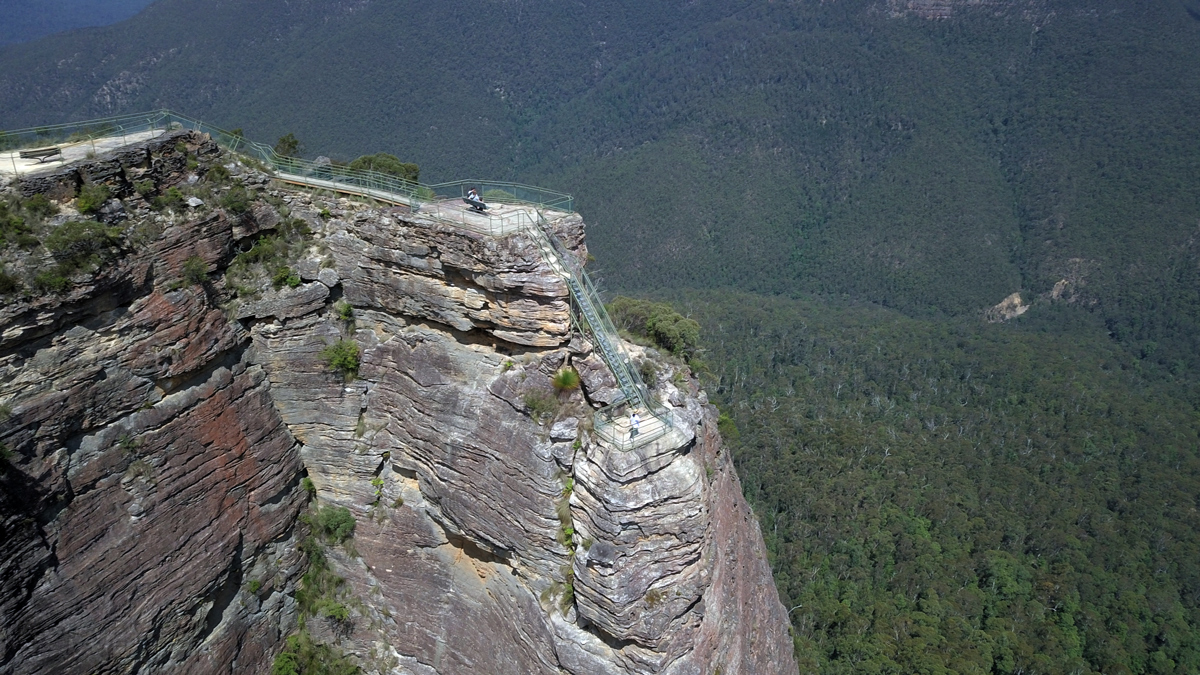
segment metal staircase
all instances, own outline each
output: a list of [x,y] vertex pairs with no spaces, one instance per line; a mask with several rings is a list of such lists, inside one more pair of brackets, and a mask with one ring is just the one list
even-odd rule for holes
[[[595,415],[594,429],[608,441],[621,449],[631,449],[649,442],[665,434],[672,426],[669,415],[651,395],[628,354],[621,346],[622,342],[600,298],[585,271],[573,261],[573,257],[553,234],[541,211],[537,211],[537,224],[527,230],[548,264],[567,284],[573,306],[571,316],[578,330],[587,336],[614,376],[622,393],[622,399],[598,411]],[[622,424],[617,421],[617,414],[624,407],[644,418],[636,436],[631,436],[628,424]]]

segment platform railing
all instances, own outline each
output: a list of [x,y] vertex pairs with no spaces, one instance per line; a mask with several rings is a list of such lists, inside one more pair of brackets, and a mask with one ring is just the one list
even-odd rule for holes
[[[531,237],[548,265],[563,279],[570,291],[572,322],[592,343],[614,376],[623,396],[595,413],[594,431],[612,445],[626,451],[663,436],[673,426],[669,415],[648,390],[609,317],[600,296],[582,266],[553,233],[544,213],[572,213],[573,197],[551,190],[504,181],[462,180],[430,185],[409,181],[391,175],[278,154],[273,147],[171,111],[158,111],[0,133],[0,150],[69,143],[88,143],[104,138],[187,129],[209,135],[221,147],[257,161],[279,180],[407,205],[417,214],[473,231],[498,236],[520,232]],[[493,208],[483,214],[464,208],[461,200],[471,188],[478,190]],[[634,434],[625,415],[635,413],[644,418]]]

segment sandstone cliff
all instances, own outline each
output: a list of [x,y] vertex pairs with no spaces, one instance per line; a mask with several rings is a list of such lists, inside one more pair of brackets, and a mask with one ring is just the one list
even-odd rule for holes
[[[589,433],[593,408],[613,395],[615,382],[585,339],[571,330],[567,289],[521,232],[500,238],[463,231],[417,213],[281,188],[197,135],[181,133],[23,181],[16,189],[61,200],[64,210],[41,225],[45,232],[77,219],[69,202],[83,184],[104,183],[113,197],[97,216],[122,232],[120,241],[97,253],[61,294],[11,293],[0,315],[0,440],[7,449],[0,481],[0,673],[187,672],[265,673],[299,618],[295,596],[303,573],[307,476],[317,505],[346,507],[358,520],[352,542],[325,551],[332,571],[346,580],[337,597],[349,611],[307,617],[307,632],[349,654],[368,673],[795,673],[786,618],[772,583],[760,536],[716,432],[715,412],[685,366],[648,352],[640,356],[658,362],[654,392],[668,407],[680,434],[628,453],[609,448]],[[331,369],[322,351],[343,340],[357,344],[361,360],[353,380]],[[583,260],[583,221],[573,215],[555,219],[555,234]],[[32,280],[50,257],[34,250],[10,258],[7,271]],[[566,364],[583,374],[583,388],[556,391],[549,377]],[[282,271],[260,268],[269,247]]]

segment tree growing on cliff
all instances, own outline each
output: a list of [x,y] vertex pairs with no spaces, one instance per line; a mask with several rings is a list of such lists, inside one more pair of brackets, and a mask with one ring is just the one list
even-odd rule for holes
[[360,347],[352,340],[341,339],[337,342],[326,346],[321,352],[320,356],[330,368],[343,374],[344,378],[349,381],[356,377],[360,362]]
[[285,157],[294,157],[298,156],[301,145],[299,140],[295,136],[290,132],[279,138],[274,148],[274,152],[279,155]]
[[419,168],[417,164],[403,162],[396,156],[386,153],[378,153],[373,155],[363,155],[352,161],[349,165],[350,169],[373,171],[395,176],[405,181],[415,183],[419,180]]

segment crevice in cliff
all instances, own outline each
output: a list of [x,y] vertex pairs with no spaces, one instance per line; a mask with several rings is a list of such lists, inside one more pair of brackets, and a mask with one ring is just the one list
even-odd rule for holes
[[[301,481],[306,475],[306,471],[302,470],[296,472],[296,473],[290,481],[278,492],[259,505],[261,508],[270,509],[282,503],[287,497],[295,492],[299,487]],[[294,452],[298,453],[302,444],[296,443],[289,452]]]
[[242,561],[244,541],[239,533],[238,544],[226,572],[224,581],[215,591],[210,609],[206,616],[204,628],[199,637],[198,643],[202,643],[207,640],[224,621],[225,613],[238,593],[242,583]]
[[480,563],[497,564],[508,566],[510,564],[507,552],[490,550],[486,549],[462,535],[458,535],[447,532],[447,539],[450,545],[472,560]]
[[68,326],[80,325],[93,331],[101,332],[125,312],[153,286],[151,280],[137,286],[127,279],[126,283],[101,294],[47,308],[43,306],[30,306],[23,314],[7,319],[6,326],[19,325],[23,317],[36,324],[36,317],[49,311],[55,315],[53,321],[37,327],[27,335],[23,334],[0,348],[0,359],[14,356],[20,359],[28,359],[42,349],[51,346],[52,339]]
[[613,650],[620,651],[627,647],[635,645],[634,640],[624,640],[610,634],[595,624],[581,620],[579,626],[584,631],[596,637]]
[[242,361],[246,350],[250,344],[248,340],[236,346],[218,354],[198,368],[175,376],[157,380],[155,384],[161,396],[165,396],[201,385],[209,381],[215,371],[223,367],[231,370]]

